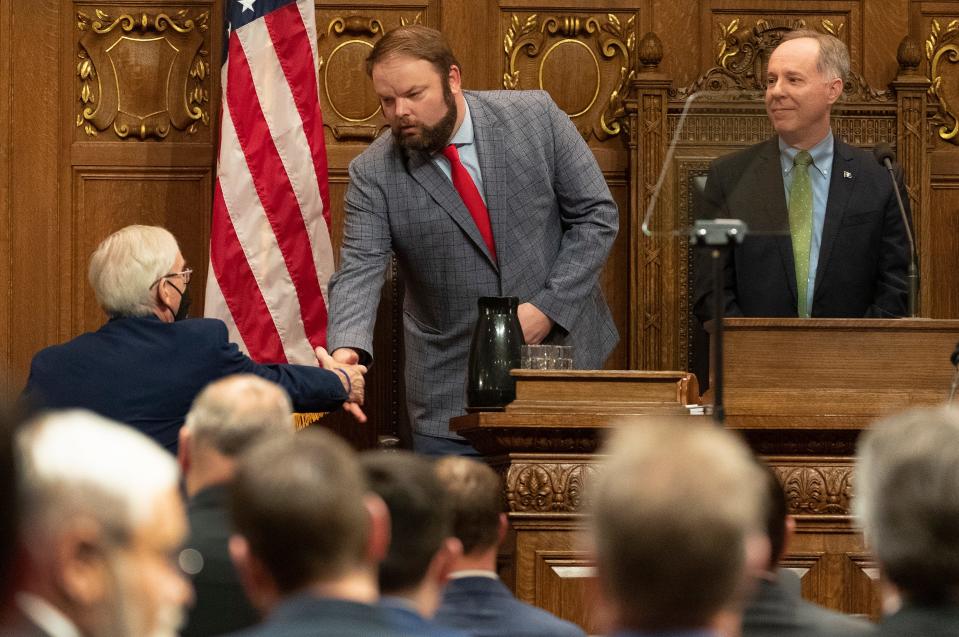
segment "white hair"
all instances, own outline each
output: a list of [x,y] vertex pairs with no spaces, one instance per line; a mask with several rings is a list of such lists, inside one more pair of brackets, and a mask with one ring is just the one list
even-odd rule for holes
[[100,307],[110,316],[147,316],[152,314],[156,304],[151,286],[159,279],[169,273],[175,262],[179,249],[176,239],[166,229],[156,226],[131,225],[113,233],[100,243],[90,260],[88,277]]
[[16,437],[20,463],[24,529],[26,533],[40,532],[48,536],[54,534],[75,516],[86,515],[95,519],[107,530],[125,536],[139,525],[147,522],[155,512],[157,499],[179,486],[179,471],[174,457],[147,437],[132,428],[83,410],[72,410],[48,413],[25,425]]
[[291,400],[286,391],[277,384],[251,374],[241,374],[227,377],[210,384],[196,398],[187,416],[185,426],[192,434],[194,440],[212,447],[220,453],[230,457],[237,456],[255,439],[265,434],[284,433],[292,435],[295,430]]

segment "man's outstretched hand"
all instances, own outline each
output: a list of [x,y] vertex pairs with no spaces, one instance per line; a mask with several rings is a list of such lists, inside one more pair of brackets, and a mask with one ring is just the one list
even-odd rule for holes
[[317,347],[315,351],[318,361],[323,368],[337,373],[348,395],[347,401],[343,403],[342,408],[353,416],[359,423],[365,423],[367,418],[361,407],[365,397],[365,380],[364,376],[367,371],[367,366],[358,364],[359,356],[355,350],[344,348],[337,349],[332,357],[323,347]]

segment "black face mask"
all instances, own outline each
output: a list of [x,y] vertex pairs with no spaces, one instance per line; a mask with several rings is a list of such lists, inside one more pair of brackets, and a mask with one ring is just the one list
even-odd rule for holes
[[189,293],[189,284],[186,285],[183,291],[182,291],[175,285],[171,282],[167,282],[181,295],[181,302],[177,311],[174,315],[174,321],[180,321],[188,318],[188,314],[191,303],[191,299]]

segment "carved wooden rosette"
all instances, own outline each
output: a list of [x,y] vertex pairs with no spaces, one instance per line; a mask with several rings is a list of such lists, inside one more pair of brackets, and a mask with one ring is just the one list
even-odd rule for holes
[[574,122],[585,139],[596,138],[601,141],[619,135],[626,121],[625,98],[629,83],[635,75],[636,14],[576,15],[557,15],[542,17],[537,14],[513,14],[508,17],[504,32],[503,47],[505,69],[502,82],[505,89],[539,89],[548,91]]
[[[589,486],[601,464],[603,458],[593,455],[567,455],[552,458],[544,457],[540,454],[513,454],[510,460],[497,466],[504,480],[507,509],[510,513],[533,514],[587,514],[587,498]],[[798,516],[817,516],[822,522],[822,516],[845,517],[851,515],[854,459],[849,457],[832,457],[772,456],[764,458],[779,478],[785,492],[788,514]]]
[[389,16],[347,15],[323,16],[327,28],[322,29],[323,21],[318,20],[319,87],[323,109],[324,126],[337,141],[371,142],[385,128],[380,105],[365,71],[365,61],[376,42],[388,29],[391,20],[400,25],[421,24],[422,12],[404,11],[395,16],[390,12]]
[[783,486],[787,501],[788,513],[792,515],[817,515],[850,516],[853,484],[853,466],[854,462],[852,458],[841,458],[819,457],[812,461],[808,458],[772,457],[765,459],[773,468]]
[[513,513],[585,513],[585,500],[587,484],[595,474],[598,458],[594,456],[564,456],[561,461],[530,458],[515,457],[505,472],[505,491],[508,510]]
[[173,13],[122,13],[115,16],[103,9],[96,9],[93,18],[82,11],[77,12],[78,50],[78,100],[82,107],[76,118],[76,125],[91,138],[110,128],[121,138],[166,138],[173,128],[194,135],[200,123],[209,127],[210,77],[208,11],[193,14],[187,8]]

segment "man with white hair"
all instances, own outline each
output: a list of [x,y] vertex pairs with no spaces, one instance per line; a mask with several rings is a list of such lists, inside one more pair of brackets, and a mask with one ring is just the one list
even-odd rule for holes
[[854,510],[863,525],[867,544],[871,546],[885,580],[895,588],[899,599],[883,606],[902,605],[880,623],[878,634],[883,637],[943,637],[959,635],[959,409],[940,407],[909,410],[876,423],[860,437],[856,467]]
[[282,387],[253,375],[247,374],[227,377],[211,384],[198,395],[180,432],[179,457],[187,493],[190,531],[186,566],[194,584],[196,599],[181,637],[211,637],[235,631],[258,623],[259,616],[248,600],[230,559],[228,545],[231,529],[229,517],[229,487],[235,473],[237,459],[254,441],[270,436],[293,436],[295,430],[290,399]]
[[625,426],[613,435],[606,446],[609,457],[590,490],[593,503],[592,533],[601,590],[613,622],[611,633],[619,637],[638,635],[713,637],[738,622],[750,575],[769,560],[769,544],[764,527],[764,483],[762,471],[744,442],[711,423],[700,425],[683,422],[653,422],[641,420],[624,422]]
[[33,403],[50,408],[84,408],[133,426],[176,454],[179,430],[194,398],[206,384],[230,374],[251,373],[281,385],[289,394],[297,411],[329,411],[343,405],[362,421],[366,420],[359,408],[364,399],[364,366],[335,363],[321,347],[315,353],[326,369],[290,364],[256,364],[229,341],[226,325],[217,319],[184,320],[189,302],[188,286],[192,271],[187,266],[173,235],[161,227],[132,225],[107,236],[91,257],[88,276],[99,304],[110,320],[97,331],[83,334],[66,343],[43,349],[34,357],[24,395]]
[[142,434],[88,412],[77,410],[49,414],[24,426],[17,438],[22,496],[20,530],[25,572],[15,598],[21,624],[7,634],[55,637],[174,637],[177,633],[184,607],[191,599],[191,588],[176,563],[186,530],[186,519],[178,488],[179,474],[174,459]]

